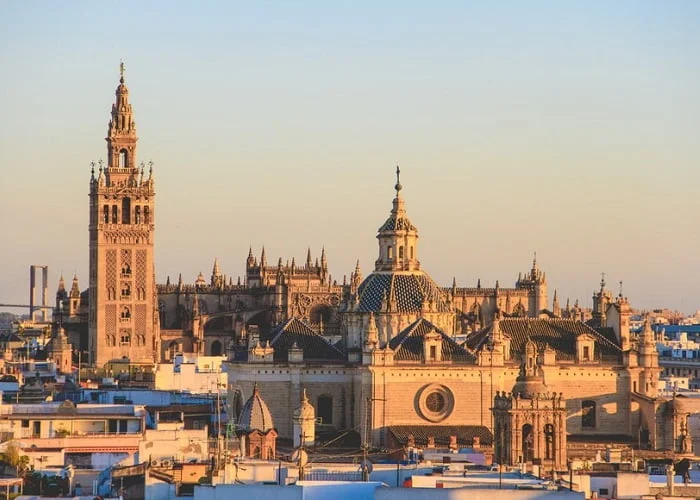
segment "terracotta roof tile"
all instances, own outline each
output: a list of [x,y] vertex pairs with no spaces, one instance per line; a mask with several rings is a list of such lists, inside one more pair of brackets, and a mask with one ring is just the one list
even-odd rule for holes
[[[516,359],[523,351],[528,338],[535,342],[539,351],[548,346],[556,351],[557,360],[576,360],[576,338],[584,333],[590,335],[595,339],[594,360],[600,360],[621,361],[622,352],[612,329],[597,330],[580,321],[568,319],[557,319],[508,318],[500,320],[500,330],[511,339],[511,356]],[[492,325],[485,329],[470,335],[465,343],[465,347],[472,350],[478,351],[487,343]]]
[[388,427],[389,433],[400,443],[404,445],[408,442],[409,435],[413,435],[416,445],[422,447],[426,446],[429,437],[434,437],[436,446],[445,446],[449,445],[450,436],[456,436],[458,446],[468,447],[472,445],[474,437],[479,437],[481,445],[491,446],[492,440],[492,434],[486,426],[470,425],[398,425]]
[[345,354],[339,349],[331,344],[321,335],[315,331],[308,325],[297,318],[292,318],[287,321],[273,328],[269,335],[260,340],[270,340],[271,345],[275,350],[273,359],[277,362],[288,362],[288,350],[295,344],[303,350],[304,361],[322,360],[327,361],[345,361]]
[[396,352],[393,359],[407,361],[421,361],[423,356],[423,337],[428,333],[434,331],[442,336],[442,359],[448,361],[456,361],[471,362],[475,361],[475,357],[469,353],[441,330],[427,320],[419,318],[396,336],[389,343],[389,347]]

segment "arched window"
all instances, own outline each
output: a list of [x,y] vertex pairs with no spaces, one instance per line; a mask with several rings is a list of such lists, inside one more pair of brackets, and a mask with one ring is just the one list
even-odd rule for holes
[[387,258],[390,260],[394,259],[393,258],[393,249],[391,245],[390,244],[387,248]]
[[412,246],[410,246],[410,259],[414,259],[414,247]]
[[131,296],[131,291],[130,287],[128,283],[123,283],[121,287],[121,297],[126,298]]
[[112,222],[113,224],[117,224],[118,222],[118,210],[117,205],[112,205]]
[[144,222],[145,224],[149,224],[150,222],[150,210],[148,206],[145,206],[143,210],[144,216]]
[[216,340],[211,344],[211,355],[214,356],[220,356],[222,353],[222,345],[220,341]]
[[122,223],[125,224],[130,224],[131,207],[130,203],[130,199],[129,197],[125,197],[122,201]]
[[319,396],[317,402],[317,416],[320,417],[322,424],[333,424],[333,397],[325,395],[323,396]]
[[120,336],[120,345],[130,345],[131,343],[130,334],[127,332],[122,332]]
[[398,258],[401,259],[405,258],[404,257],[404,248],[403,246],[399,246]]
[[127,320],[130,319],[131,315],[130,309],[128,307],[124,306],[121,311],[121,319]]
[[135,205],[135,212],[134,210],[135,216],[135,224],[140,224],[141,222],[141,207],[137,205],[136,207]]
[[103,208],[103,222],[105,223],[109,223],[109,218],[110,220],[109,213],[109,205],[104,205]]
[[596,427],[596,402],[592,400],[584,400],[582,403],[582,409],[581,426],[585,428],[592,428]]
[[122,149],[119,153],[119,168],[128,168],[127,150],[126,149]]

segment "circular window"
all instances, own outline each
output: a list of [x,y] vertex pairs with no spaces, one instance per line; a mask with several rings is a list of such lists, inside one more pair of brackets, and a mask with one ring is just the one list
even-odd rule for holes
[[429,411],[437,413],[441,412],[445,406],[445,398],[441,393],[437,392],[432,392],[427,396],[426,401],[426,406]]
[[438,384],[429,384],[420,390],[417,395],[417,410],[421,417],[432,422],[439,422],[447,418],[451,413],[454,407],[454,397],[450,389],[445,386]]

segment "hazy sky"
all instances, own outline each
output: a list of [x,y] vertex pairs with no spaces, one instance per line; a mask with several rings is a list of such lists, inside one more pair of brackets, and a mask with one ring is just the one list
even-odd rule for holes
[[272,263],[280,256],[304,260],[309,245],[316,257],[325,244],[332,275],[340,281],[359,258],[365,276],[371,271],[377,252],[376,231],[392,207],[395,162],[400,162],[408,214],[420,233],[419,257],[423,267],[441,284],[459,283],[509,286],[531,265],[533,250],[553,289],[588,307],[603,270],[614,293],[621,279],[633,307],[671,307],[691,312],[700,307],[700,165],[700,29],[700,1],[504,2],[49,2],[15,1],[0,5],[0,212],[3,238],[0,247],[0,302],[28,302],[28,265],[49,264],[52,302],[61,269],[69,280],[75,270],[87,287],[89,162],[106,157],[105,134],[123,57],[139,134],[138,160],[154,160],[156,181],[156,271],[159,283],[180,273],[191,283],[201,269],[208,280],[216,255],[226,275],[242,275],[249,244],[258,255],[263,244]]

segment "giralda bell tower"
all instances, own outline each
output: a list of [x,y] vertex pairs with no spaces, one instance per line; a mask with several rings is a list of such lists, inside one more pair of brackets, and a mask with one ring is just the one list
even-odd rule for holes
[[120,82],[116,90],[116,99],[112,107],[107,138],[107,164],[104,169],[101,160],[97,177],[93,166],[90,184],[89,248],[90,252],[89,327],[89,362],[99,369],[110,360],[127,358],[132,361],[155,361],[157,352],[159,331],[153,255],[154,245],[155,190],[151,163],[144,177],[144,164],[137,164],[137,134],[128,90],[124,82],[124,63],[120,67]]

